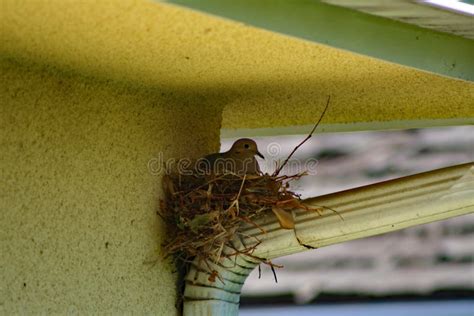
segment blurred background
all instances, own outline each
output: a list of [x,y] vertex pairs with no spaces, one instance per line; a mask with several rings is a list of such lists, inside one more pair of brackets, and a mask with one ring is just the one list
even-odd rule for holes
[[[278,284],[274,279],[272,272],[263,264],[261,279],[256,269],[247,279],[242,294],[241,315],[286,315],[290,312],[296,312],[300,315],[376,315],[382,313],[386,315],[418,315],[422,312],[431,315],[474,315],[474,214],[472,214],[377,236],[353,241],[277,259],[274,263],[285,266],[277,271]],[[316,196],[444,167],[474,161],[474,126],[463,126],[396,131],[316,134],[298,150],[284,172],[289,174],[308,170],[309,174],[291,185],[292,190],[300,194],[302,198]],[[254,138],[266,159],[259,161],[264,172],[273,172],[276,161],[283,161],[293,149],[304,139],[306,135],[294,135],[282,137],[266,137]],[[222,151],[228,150],[235,139],[222,139]],[[279,304],[278,308],[270,307]]]

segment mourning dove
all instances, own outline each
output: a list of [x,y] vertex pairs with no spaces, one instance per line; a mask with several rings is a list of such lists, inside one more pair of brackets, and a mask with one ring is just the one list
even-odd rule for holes
[[259,174],[261,171],[255,156],[256,155],[264,159],[264,156],[258,151],[257,144],[251,139],[243,138],[234,142],[229,151],[221,153],[216,153],[205,156],[200,162],[199,171],[212,171],[212,173],[220,173],[231,172],[241,176],[247,174]]

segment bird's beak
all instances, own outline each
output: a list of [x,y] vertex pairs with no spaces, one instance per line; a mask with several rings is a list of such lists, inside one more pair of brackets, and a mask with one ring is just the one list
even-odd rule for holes
[[263,159],[265,159],[263,155],[262,155],[258,150],[256,154]]

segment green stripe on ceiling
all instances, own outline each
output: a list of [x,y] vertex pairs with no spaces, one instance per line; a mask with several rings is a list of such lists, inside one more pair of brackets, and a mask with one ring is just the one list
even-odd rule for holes
[[364,13],[311,0],[258,0],[172,0],[168,2],[249,24],[258,27],[347,50],[451,77],[474,81],[474,41],[469,39],[416,26]]

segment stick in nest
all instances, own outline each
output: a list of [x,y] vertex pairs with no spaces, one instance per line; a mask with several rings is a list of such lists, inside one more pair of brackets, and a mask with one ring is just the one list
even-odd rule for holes
[[[174,254],[187,261],[197,258],[200,260],[216,262],[223,257],[228,257],[236,254],[228,255],[223,250],[235,237],[240,226],[244,223],[249,223],[257,227],[255,220],[266,212],[276,207],[288,211],[295,207],[305,207],[300,201],[298,195],[288,190],[286,182],[299,178],[301,175],[275,177],[267,175],[252,177],[232,175],[222,176],[218,178],[208,179],[204,177],[176,175],[165,175],[165,186],[166,200],[161,203],[160,215],[167,223],[169,237],[163,246],[167,255]],[[241,250],[238,254],[248,255],[254,250],[254,246]]]
[[290,154],[285,160],[281,166],[276,169],[273,175],[276,176],[280,173],[283,168],[288,162],[289,160],[300,146],[301,146],[312,137],[313,134],[320,123],[325,114],[330,102],[330,96],[329,94],[326,105],[319,119],[313,128],[305,139],[296,146]]
[[[289,190],[288,182],[300,178],[304,173],[293,175],[279,175],[282,169],[300,146],[304,144],[313,134],[324,116],[329,105],[330,95],[324,111],[310,133],[301,143],[297,145],[283,163],[272,175],[242,176],[230,173],[217,175],[211,177],[198,174],[186,174],[172,173],[165,175],[163,180],[165,195],[165,200],[160,203],[161,207],[160,214],[167,224],[168,237],[163,246],[164,251],[167,256],[172,255],[181,262],[190,262],[196,260],[211,269],[210,263],[217,263],[223,258],[230,258],[239,255],[248,256],[270,265],[273,272],[276,265],[262,258],[257,258],[252,255],[255,245],[238,249],[232,248],[232,240],[239,234],[238,230],[241,225],[245,223],[260,227],[255,220],[270,210],[275,212],[279,219],[289,221],[287,227],[293,227],[290,222],[294,220],[285,214],[295,209],[308,209],[297,194]],[[211,282],[221,277],[215,271],[209,270]],[[235,250],[230,252],[224,248]]]

